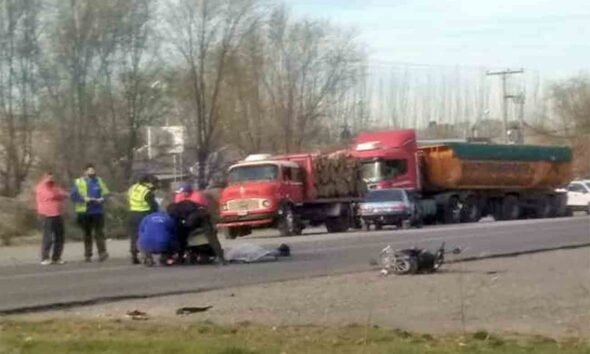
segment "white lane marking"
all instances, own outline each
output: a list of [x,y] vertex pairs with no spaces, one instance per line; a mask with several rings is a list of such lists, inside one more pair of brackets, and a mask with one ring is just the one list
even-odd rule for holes
[[57,276],[73,274],[96,273],[106,271],[112,271],[130,269],[134,268],[138,268],[138,266],[130,266],[116,266],[108,267],[92,268],[88,268],[58,271],[50,272],[52,271],[12,275],[4,276],[0,276],[0,280],[8,280],[28,278],[42,276]]

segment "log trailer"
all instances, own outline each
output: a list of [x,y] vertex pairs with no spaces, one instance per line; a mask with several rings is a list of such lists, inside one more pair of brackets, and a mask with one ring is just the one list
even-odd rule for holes
[[531,217],[546,218],[568,215],[566,194],[554,190],[567,184],[572,178],[572,154],[570,148],[526,145],[507,145],[453,142],[419,145],[414,130],[401,130],[362,133],[357,137],[352,153],[362,164],[363,177],[369,189],[402,188],[416,192],[425,224],[441,223],[448,224],[464,222],[476,222],[485,216],[492,216],[497,220],[512,220]]

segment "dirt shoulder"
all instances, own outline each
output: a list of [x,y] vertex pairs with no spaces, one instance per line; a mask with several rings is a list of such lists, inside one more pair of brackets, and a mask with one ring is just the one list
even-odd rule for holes
[[[273,326],[306,325],[346,326],[352,324],[375,325],[425,333],[447,333],[483,330],[498,333],[516,333],[528,335],[546,335],[554,337],[590,337],[590,248],[547,252],[511,258],[501,258],[446,265],[441,273],[415,276],[380,276],[377,271],[373,272],[326,277],[220,290],[195,294],[111,303],[44,314],[34,317],[124,318],[127,311],[137,309],[145,311],[153,318],[168,321],[200,321],[207,320],[222,324],[232,324],[247,322]],[[184,306],[214,306],[206,312],[184,317],[176,316],[176,309]]]

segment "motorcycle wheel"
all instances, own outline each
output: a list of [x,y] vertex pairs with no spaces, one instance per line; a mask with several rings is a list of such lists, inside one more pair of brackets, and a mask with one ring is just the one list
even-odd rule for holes
[[417,273],[418,267],[418,260],[414,257],[409,257],[401,257],[397,258],[391,265],[391,269],[394,274],[400,275],[413,274]]

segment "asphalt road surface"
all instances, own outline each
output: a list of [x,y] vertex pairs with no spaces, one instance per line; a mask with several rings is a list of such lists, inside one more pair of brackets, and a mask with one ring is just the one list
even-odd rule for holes
[[[370,259],[376,259],[381,249],[388,244],[398,248],[417,246],[435,249],[445,240],[448,248],[463,247],[463,252],[458,258],[451,255],[446,259],[482,257],[590,244],[590,218],[585,216],[572,218],[515,221],[511,222],[481,222],[477,224],[444,226],[415,230],[387,230],[379,232],[350,232],[345,234],[321,235],[310,235],[288,238],[274,238],[268,237],[251,240],[241,240],[236,242],[254,242],[272,246],[285,242],[291,246],[292,257],[275,262],[221,266],[186,266],[149,268],[130,265],[127,259],[114,259],[102,264],[69,263],[63,266],[42,267],[37,264],[0,266],[0,314],[4,314],[86,304],[102,301],[184,293],[269,282],[370,270]],[[230,247],[233,242],[225,245]]]

